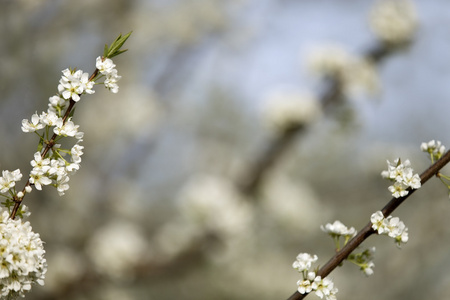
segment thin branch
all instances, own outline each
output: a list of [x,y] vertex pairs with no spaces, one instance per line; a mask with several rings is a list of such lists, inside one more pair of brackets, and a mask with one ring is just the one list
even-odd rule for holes
[[[375,232],[372,228],[371,221],[364,228],[339,251],[317,272],[317,276],[325,277],[333,271],[338,266],[366,239]],[[422,185],[435,175],[445,166],[450,162],[450,151],[447,151],[444,156],[426,170],[420,175],[421,183]],[[385,217],[389,215],[412,194],[415,190],[409,188],[409,192],[406,196],[398,198],[392,198],[385,206],[382,210]],[[288,300],[298,300],[303,299],[309,294],[301,294],[297,291],[289,297]]]
[[[265,149],[256,159],[249,168],[249,170],[237,184],[241,191],[247,195],[254,195],[258,189],[265,176],[272,167],[282,156],[293,142],[300,132],[304,132],[305,127],[298,123],[298,126],[293,126],[270,141]],[[323,110],[325,111],[343,102],[344,98],[342,82],[334,78],[330,78],[326,89],[320,100]],[[390,54],[403,48],[395,47],[380,43],[366,51],[364,55],[365,59],[372,61],[374,63],[379,63]]]

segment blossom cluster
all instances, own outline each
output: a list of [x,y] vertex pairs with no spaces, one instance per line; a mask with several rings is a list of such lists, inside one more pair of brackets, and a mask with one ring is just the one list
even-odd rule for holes
[[373,31],[378,37],[379,39],[388,44],[393,45],[402,44],[411,40],[412,39],[417,28],[417,15],[413,3],[408,0],[382,0],[377,3],[372,10],[370,17],[370,26]]
[[[84,134],[72,120],[73,110],[73,105],[80,100],[82,95],[95,93],[93,89],[97,79],[104,77],[105,87],[115,93],[119,92],[117,83],[120,78],[110,57],[118,55],[126,51],[121,48],[132,32],[124,36],[120,35],[110,46],[105,45],[104,56],[97,58],[96,71],[91,75],[80,70],[68,69],[63,70],[57,89],[57,95],[50,96],[47,111],[40,113],[34,113],[29,120],[23,119],[21,128],[23,132],[36,134],[39,138],[38,146],[31,163],[32,169],[23,190],[16,190],[16,183],[21,180],[23,176],[19,169],[13,171],[3,170],[0,179],[0,196],[6,199],[0,208],[0,294],[2,299],[15,299],[31,289],[31,285],[35,283],[43,285],[48,263],[44,257],[45,251],[39,234],[33,232],[29,222],[23,222],[22,218],[29,215],[26,207],[22,203],[24,196],[32,191],[32,186],[39,190],[46,185],[52,185],[57,188],[58,194],[63,195],[68,188],[69,175],[79,170],[84,147],[80,145]],[[75,143],[71,146],[67,146],[61,142],[66,137],[75,138]]]
[[43,243],[38,234],[33,232],[29,222],[24,222],[20,219],[14,220],[9,218],[9,212],[0,206],[0,292],[3,299],[14,299],[19,296],[24,298],[24,293],[30,290],[32,284],[37,283],[43,286],[47,265],[46,260],[44,257],[45,251],[43,247]]
[[[336,247],[336,251],[339,251],[341,249],[340,244],[340,238],[344,236],[344,247],[350,239],[357,235],[357,230],[353,227],[348,228],[348,227],[338,220],[333,223],[329,223],[325,225],[326,226],[321,225],[321,230],[330,235],[334,239]],[[367,275],[373,274],[373,270],[374,264],[372,260],[375,249],[374,247],[371,249],[367,249],[362,252],[356,253],[351,253],[347,258],[348,261],[357,265]]]
[[441,158],[444,153],[446,148],[445,147],[440,141],[432,140],[427,143],[423,142],[420,147],[421,150],[430,154],[430,158],[432,162]]
[[[79,126],[74,123],[71,117],[65,118],[64,114],[66,109],[69,105],[70,101],[78,102],[81,95],[94,93],[93,89],[95,82],[89,75],[81,70],[77,70],[65,69],[58,85],[58,94],[49,98],[48,110],[40,114],[36,113],[32,115],[30,120],[26,119],[22,120],[22,132],[35,132],[40,138],[41,149],[48,141],[53,140],[49,151],[44,155],[39,151],[34,154],[34,160],[30,161],[33,168],[30,174],[29,181],[36,189],[41,190],[44,185],[52,185],[57,188],[59,195],[64,195],[65,191],[69,189],[69,175],[73,174],[79,169],[84,147],[80,145],[83,139],[84,132],[79,131]],[[104,86],[116,94],[118,91],[117,81],[121,78],[118,74],[112,59],[99,57],[96,60],[96,66],[100,74],[105,76]],[[76,139],[75,144],[70,148],[64,149],[58,142],[65,137],[71,137]],[[28,193],[32,191],[29,185],[25,191]],[[57,138],[53,139],[52,134],[55,134]],[[42,129],[44,133],[37,133]],[[64,158],[68,154],[70,159]]]
[[[50,110],[39,115],[33,114],[31,121],[24,119],[22,122],[22,130],[25,132],[35,132],[46,127],[45,133],[49,133],[48,127],[53,127],[53,133],[57,135],[57,139],[65,137],[75,137],[76,143],[69,149],[65,149],[61,148],[61,144],[54,144],[50,151],[43,158],[39,151],[34,154],[34,159],[30,162],[33,168],[30,173],[29,182],[34,185],[37,190],[41,190],[43,185],[48,185],[53,184],[57,189],[59,195],[63,195],[68,188],[69,175],[73,174],[79,169],[84,146],[80,146],[84,133],[78,130],[79,125],[75,125],[70,117],[66,122],[54,112]],[[67,154],[71,155],[69,161],[63,157]],[[49,139],[49,136],[40,135],[41,139]],[[32,192],[28,186],[27,192]]]
[[402,221],[400,221],[398,217],[393,217],[391,216],[385,217],[381,211],[377,211],[371,215],[372,228],[377,231],[378,234],[383,234],[395,239],[396,244],[399,246],[403,243],[406,243],[408,240],[408,229]]
[[110,58],[98,57],[97,56],[96,63],[96,68],[98,69],[100,73],[106,77],[104,81],[104,84],[107,89],[114,93],[118,93],[119,87],[117,83],[121,78],[122,77],[118,75],[117,69],[115,69],[115,65],[116,66]]
[[17,169],[13,171],[3,170],[2,173],[2,177],[0,177],[0,192],[4,194],[10,192],[14,192],[15,184],[16,182],[21,180],[22,176],[22,175],[19,169]]
[[312,73],[317,75],[334,79],[340,84],[347,97],[356,96],[362,94],[373,94],[379,89],[379,81],[376,69],[373,62],[361,57],[353,55],[341,47],[336,45],[332,45],[327,47],[314,50],[308,58],[307,64]]
[[317,276],[315,271],[311,271],[312,264],[316,262],[318,258],[317,255],[313,255],[306,253],[299,253],[297,257],[292,266],[303,275],[303,279],[298,280],[297,284],[298,292],[302,294],[309,293],[314,291],[317,296],[321,298],[325,298],[327,300],[337,300],[336,296],[338,289],[334,287],[334,284],[332,280],[328,278],[322,278],[321,276]]
[[409,188],[413,189],[417,189],[421,187],[421,183],[420,178],[418,174],[414,174],[409,159],[402,162],[400,158],[396,158],[392,164],[388,159],[388,169],[381,172],[381,176],[394,182],[395,183],[387,188],[392,193],[393,197],[397,198],[405,196],[409,193]]

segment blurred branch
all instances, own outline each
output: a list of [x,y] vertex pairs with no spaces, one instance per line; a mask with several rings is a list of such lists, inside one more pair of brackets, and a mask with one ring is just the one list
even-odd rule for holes
[[[277,162],[287,150],[299,134],[305,131],[305,126],[299,124],[288,129],[268,142],[267,146],[251,164],[248,169],[248,172],[244,174],[243,178],[240,178],[237,185],[242,192],[247,195],[254,195],[257,191],[261,183],[268,172]],[[324,111],[330,111],[331,107],[339,105],[345,100],[345,96],[343,92],[343,84],[336,78],[328,78],[328,87],[320,99],[321,104]],[[365,53],[364,58],[378,64],[389,55],[409,45],[409,43],[394,47],[380,42]]]
[[[325,277],[333,271],[338,266],[366,239],[376,231],[372,229],[372,224],[370,221],[365,227],[361,229],[357,235],[351,240],[339,251],[317,272],[317,276]],[[435,175],[445,166],[450,162],[450,151],[447,151],[445,155],[421,174],[420,177],[422,185],[426,183],[429,179]],[[406,196],[398,198],[392,198],[385,206],[382,210],[385,217],[389,216],[395,209],[407,199],[410,195],[417,190],[409,188],[409,192]],[[309,294],[301,294],[297,291],[287,299],[289,300],[298,300],[303,299]]]

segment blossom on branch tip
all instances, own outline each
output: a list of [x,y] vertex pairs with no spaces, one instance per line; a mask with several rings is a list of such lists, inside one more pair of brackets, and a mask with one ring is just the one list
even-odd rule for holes
[[104,83],[106,88],[110,90],[111,92],[116,93],[118,92],[119,88],[118,84],[117,83],[121,78],[122,77],[118,75],[117,69],[115,69],[115,65],[116,66],[110,58],[102,58],[100,55],[96,60],[96,67],[100,73],[106,77]]
[[99,71],[100,73],[104,74],[108,74],[112,72],[116,66],[111,59],[107,58],[103,59],[100,55],[96,60],[96,67]]

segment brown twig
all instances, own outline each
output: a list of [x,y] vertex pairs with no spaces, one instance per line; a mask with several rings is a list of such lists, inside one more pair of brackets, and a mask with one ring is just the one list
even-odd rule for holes
[[[338,266],[366,239],[375,232],[372,228],[372,224],[369,222],[365,227],[361,229],[357,235],[352,239],[339,251],[317,272],[317,276],[325,277],[333,271]],[[450,151],[447,151],[443,156],[420,175],[421,183],[423,185],[432,177],[438,173],[442,168],[450,162]],[[415,191],[414,189],[409,189],[409,193],[405,196],[398,198],[392,198],[381,211],[382,211],[385,217],[387,217]],[[289,297],[288,300],[298,300],[303,299],[309,294],[301,294],[297,291]]]
[[[257,191],[261,183],[268,172],[276,163],[293,142],[299,133],[303,132],[306,127],[299,123],[298,126],[292,126],[277,136],[272,139],[264,150],[249,167],[248,172],[244,174],[243,178],[240,178],[237,185],[244,194],[249,195],[254,195]],[[324,111],[333,107],[339,104],[344,100],[343,87],[342,83],[337,78],[329,78],[328,86],[324,93],[320,98],[320,101]],[[363,56],[374,63],[379,63],[391,53],[401,49],[401,47],[394,47],[381,43],[368,50]]]

